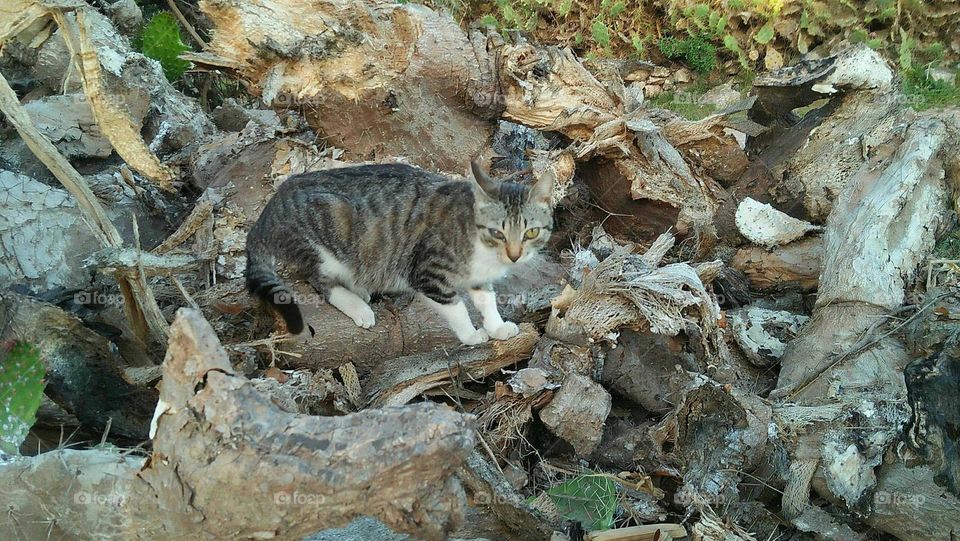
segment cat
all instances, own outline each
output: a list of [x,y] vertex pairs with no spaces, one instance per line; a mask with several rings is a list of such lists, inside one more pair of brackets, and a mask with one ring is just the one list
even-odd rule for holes
[[[492,285],[515,267],[532,261],[547,243],[553,228],[552,192],[555,179],[552,173],[542,174],[532,186],[490,178],[474,160],[471,181],[455,180],[405,164],[361,165],[294,175],[281,185],[247,235],[247,290],[280,313],[291,333],[300,334],[305,326],[292,292],[277,275],[276,264],[281,261],[309,279],[309,283],[335,307],[363,328],[372,328],[376,318],[369,304],[371,295],[414,291],[445,321],[462,344],[475,345],[491,339],[504,340],[519,334],[517,324],[501,319]],[[475,328],[460,294],[467,292],[483,319],[482,329]]]

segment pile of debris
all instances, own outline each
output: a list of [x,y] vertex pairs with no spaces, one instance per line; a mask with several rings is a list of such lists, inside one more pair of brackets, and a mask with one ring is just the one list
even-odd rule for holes
[[[960,521],[955,424],[958,397],[955,332],[960,299],[950,261],[929,262],[936,238],[945,231],[960,170],[953,148],[960,134],[957,112],[914,113],[904,107],[891,70],[877,53],[861,45],[759,76],[746,98],[726,84],[702,98],[715,112],[696,122],[650,106],[648,99],[691,83],[690,71],[624,61],[582,62],[571,52],[478,32],[466,33],[448,17],[419,5],[313,0],[308,11],[289,1],[207,2],[183,15],[205,50],[187,54],[199,82],[231,76],[249,91],[214,107],[167,82],[162,67],[130,47],[139,8],[127,0],[100,10],[80,0],[14,0],[16,16],[0,20],[0,107],[6,122],[0,154],[0,342],[27,340],[39,349],[46,373],[43,402],[21,456],[0,461],[8,521],[0,525],[0,537],[127,535],[148,538],[221,536],[301,538],[324,528],[349,527],[336,538],[369,538],[370,517],[417,538],[560,539],[867,539],[879,531],[901,539],[946,539]],[[505,172],[554,170],[557,229],[549,258],[498,288],[503,315],[522,325],[517,337],[463,348],[426,306],[405,298],[375,304],[377,326],[362,330],[323,301],[300,303],[313,333],[276,335],[272,317],[253,303],[243,288],[245,234],[278,186],[292,173],[397,159],[456,176],[476,154]],[[302,299],[317,298],[308,285],[297,283]]]

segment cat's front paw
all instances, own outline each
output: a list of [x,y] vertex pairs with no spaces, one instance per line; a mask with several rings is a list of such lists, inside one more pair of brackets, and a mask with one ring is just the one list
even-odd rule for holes
[[519,328],[514,322],[505,321],[495,328],[491,329],[487,329],[487,332],[490,337],[496,340],[505,340],[513,337],[519,335]]
[[486,331],[482,329],[478,329],[463,337],[459,337],[460,341],[465,345],[475,345],[483,343],[488,341],[489,337]]
[[350,315],[356,325],[365,329],[371,329],[375,324],[375,315],[372,309],[369,305],[364,304],[364,305],[356,307]]

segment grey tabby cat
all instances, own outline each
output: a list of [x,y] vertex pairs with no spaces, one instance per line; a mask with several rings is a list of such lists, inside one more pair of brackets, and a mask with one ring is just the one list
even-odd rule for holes
[[[491,180],[474,161],[472,167],[474,182],[457,181],[410,166],[399,164],[356,166],[301,174],[287,180],[276,193],[248,234],[246,279],[249,291],[276,309],[284,319],[290,332],[297,334],[305,327],[292,293],[276,274],[278,260],[300,272],[325,299],[363,328],[371,328],[376,321],[369,303],[371,294],[415,291],[445,320],[461,342],[472,346],[491,338],[503,340],[519,334],[517,325],[501,319],[492,285],[514,266],[530,261],[549,239],[553,224],[550,200],[554,181],[553,175],[543,175],[531,188],[514,182]],[[483,329],[476,329],[459,294],[467,291],[483,319]]]

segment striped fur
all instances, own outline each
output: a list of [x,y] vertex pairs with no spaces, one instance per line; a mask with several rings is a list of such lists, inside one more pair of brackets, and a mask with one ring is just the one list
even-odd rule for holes
[[277,275],[276,265],[279,261],[308,279],[314,288],[329,299],[333,288],[345,288],[367,303],[371,294],[415,290],[441,306],[458,302],[460,294],[470,289],[487,288],[514,265],[527,262],[547,243],[552,225],[552,210],[548,201],[553,179],[543,179],[532,188],[513,182],[494,182],[475,169],[475,182],[454,180],[407,165],[391,164],[347,167],[296,175],[283,183],[248,234],[246,279],[249,291],[278,311],[293,334],[303,331],[303,318],[290,290]]

